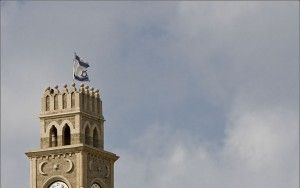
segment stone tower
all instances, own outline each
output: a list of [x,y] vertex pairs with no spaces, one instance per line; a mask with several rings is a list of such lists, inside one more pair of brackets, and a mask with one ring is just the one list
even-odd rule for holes
[[43,94],[41,101],[40,126],[40,148],[36,150],[25,153],[30,161],[30,188],[114,188],[114,163],[119,157],[112,153],[104,150],[104,120],[102,112],[102,102],[99,95],[99,91],[82,84],[78,90],[74,84],[68,88],[66,84],[63,89],[59,91],[58,86],[52,88],[48,87]]

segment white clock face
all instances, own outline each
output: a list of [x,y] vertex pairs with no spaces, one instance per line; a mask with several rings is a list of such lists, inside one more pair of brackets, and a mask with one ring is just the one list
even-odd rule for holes
[[101,188],[98,184],[94,183],[91,187],[92,188]]
[[64,182],[58,181],[53,183],[48,187],[51,188],[68,188],[68,187]]

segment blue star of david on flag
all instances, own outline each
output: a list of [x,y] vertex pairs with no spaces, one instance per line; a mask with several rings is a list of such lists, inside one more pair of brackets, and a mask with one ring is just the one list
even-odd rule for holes
[[79,81],[90,81],[87,73],[87,69],[89,66],[89,64],[88,63],[83,61],[76,53],[74,53],[75,57],[74,58],[73,77],[75,79]]

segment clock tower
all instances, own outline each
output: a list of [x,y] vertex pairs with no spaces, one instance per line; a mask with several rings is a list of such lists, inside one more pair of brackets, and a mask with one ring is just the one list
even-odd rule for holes
[[82,84],[77,90],[74,83],[70,88],[66,84],[63,89],[59,90],[57,86],[53,88],[48,87],[44,92],[41,99],[40,126],[40,148],[26,153],[30,161],[30,188],[114,188],[114,163],[119,157],[113,153],[104,150],[104,118],[102,112],[102,102],[98,91]]

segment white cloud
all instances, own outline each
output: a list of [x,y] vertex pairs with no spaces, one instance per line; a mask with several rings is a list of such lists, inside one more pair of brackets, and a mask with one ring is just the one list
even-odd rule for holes
[[[99,86],[103,93],[106,121],[106,146],[121,156],[117,163],[115,183],[117,188],[127,187],[138,188],[156,187],[165,188],[173,187],[246,188],[250,187],[295,188],[299,186],[298,178],[299,174],[298,114],[299,94],[299,54],[299,28],[298,7],[296,2],[225,2],[167,2],[162,3],[134,2],[117,4],[108,2],[32,2],[1,4],[1,28],[2,36],[1,99],[2,131],[1,135],[2,153],[2,175],[8,167],[11,173],[5,173],[1,187],[22,186],[29,182],[25,172],[29,165],[23,153],[34,145],[38,145],[38,121],[34,115],[38,114],[40,93],[46,86],[71,81],[69,70],[74,48],[89,58],[93,68],[90,73],[95,87]],[[22,135],[15,139],[15,130],[22,130]],[[22,181],[18,182],[13,181],[15,176],[23,177]],[[217,128],[225,134],[218,138]],[[211,137],[217,137],[219,145],[212,141]],[[15,161],[23,165],[21,170],[15,165]],[[216,125],[215,119],[220,119],[221,123]],[[209,130],[204,123],[213,127]],[[24,94],[20,99],[20,93]]]
[[117,163],[116,178],[116,183],[117,187],[160,187],[165,188],[170,187],[204,187],[217,188],[221,186],[225,188],[240,187],[254,187],[259,188],[268,187],[281,188],[286,187],[295,188],[299,186],[297,179],[299,171],[298,152],[298,128],[297,124],[298,120],[297,116],[288,112],[282,113],[282,112],[270,109],[270,111],[262,111],[248,112],[240,111],[235,114],[230,116],[226,130],[226,136],[224,139],[224,146],[217,151],[211,151],[209,147],[204,143],[196,142],[181,130],[173,130],[172,126],[164,125],[153,125],[151,129],[147,130],[135,140],[138,140],[131,145],[129,150],[120,149],[117,153],[122,157]]

